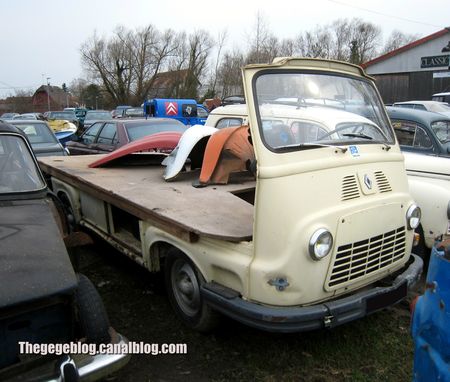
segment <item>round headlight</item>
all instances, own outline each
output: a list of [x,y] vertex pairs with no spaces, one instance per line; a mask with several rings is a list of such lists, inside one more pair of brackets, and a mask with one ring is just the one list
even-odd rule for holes
[[309,244],[309,252],[311,256],[314,260],[319,260],[327,256],[331,251],[333,244],[333,238],[331,234],[328,230],[322,228],[316,231],[311,237]]
[[421,211],[419,207],[417,205],[413,204],[408,208],[406,216],[407,223],[408,229],[412,230],[418,227],[420,223],[421,215]]

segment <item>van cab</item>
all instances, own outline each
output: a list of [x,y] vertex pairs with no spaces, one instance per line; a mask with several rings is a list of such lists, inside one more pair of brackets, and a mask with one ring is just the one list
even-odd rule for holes
[[199,104],[193,99],[162,99],[154,98],[144,102],[144,113],[145,117],[174,118],[186,125],[195,125],[197,124],[204,125],[209,112],[204,106]]

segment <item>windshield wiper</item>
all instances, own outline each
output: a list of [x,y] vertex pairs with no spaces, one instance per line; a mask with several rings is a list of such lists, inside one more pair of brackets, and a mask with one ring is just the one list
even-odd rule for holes
[[345,133],[341,136],[350,137],[362,138],[364,139],[373,140],[373,137],[367,135],[362,133]]
[[[365,134],[361,133],[344,133],[346,134],[342,134],[342,136],[351,137],[355,137],[364,139],[373,140],[374,138]],[[382,144],[385,148],[388,152],[391,148],[387,143],[379,141],[374,141],[374,142]]]
[[342,147],[334,145],[330,145],[317,143],[303,143],[299,144],[296,144],[279,147],[282,149],[301,148],[305,147],[306,148],[328,147],[334,148],[339,150],[343,153],[344,153],[349,149],[346,147]]

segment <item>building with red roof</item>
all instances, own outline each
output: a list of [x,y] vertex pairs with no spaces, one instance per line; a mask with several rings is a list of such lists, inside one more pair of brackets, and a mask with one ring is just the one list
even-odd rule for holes
[[366,62],[362,65],[368,74],[375,78],[378,88],[385,103],[410,100],[429,100],[433,94],[450,90],[450,72],[449,68],[450,50],[450,26],[439,31]]

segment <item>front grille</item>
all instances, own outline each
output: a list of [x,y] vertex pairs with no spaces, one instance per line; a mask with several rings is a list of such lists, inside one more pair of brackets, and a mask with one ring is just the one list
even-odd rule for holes
[[360,193],[358,183],[356,177],[357,176],[351,175],[344,177],[342,183],[342,201],[358,198],[360,197]]
[[359,278],[385,268],[399,260],[404,256],[406,248],[406,237],[405,226],[373,237],[369,239],[345,245],[339,246],[337,252],[328,284],[329,287],[334,287]]

